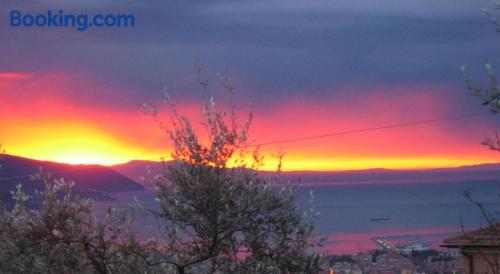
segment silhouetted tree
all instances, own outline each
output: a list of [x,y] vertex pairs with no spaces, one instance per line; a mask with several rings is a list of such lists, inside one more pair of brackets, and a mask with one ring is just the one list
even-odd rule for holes
[[[206,90],[207,82],[199,80],[204,91],[203,118],[203,125],[207,133],[207,141],[203,142],[188,118],[179,114],[169,96],[165,93],[165,99],[171,111],[171,124],[166,127],[173,146],[173,157],[176,164],[167,168],[155,181],[157,188],[156,199],[160,210],[149,210],[163,225],[162,236],[149,244],[150,248],[158,254],[153,263],[160,263],[173,266],[177,273],[316,273],[320,271],[321,256],[313,249],[321,243],[317,238],[313,237],[314,227],[312,220],[314,212],[306,212],[296,204],[296,191],[293,187],[285,186],[279,189],[276,184],[277,179],[261,177],[256,170],[262,163],[257,149],[251,153],[253,160],[249,165],[245,159],[249,151],[248,132],[253,118],[250,113],[247,121],[239,124],[233,103],[229,113],[217,109],[213,98],[208,96]],[[227,77],[221,81],[231,95],[232,88]],[[148,108],[150,113],[155,116],[157,111],[153,108]]]
[[[473,81],[467,73],[465,66],[461,66],[461,70],[467,83],[467,87],[471,94],[477,97],[481,100],[483,105],[487,106],[492,113],[496,114],[500,112],[500,87],[497,82],[495,73],[492,66],[489,64],[485,64],[488,74],[488,86],[485,88],[481,87]],[[478,208],[487,225],[483,230],[483,232],[489,234],[490,240],[495,242],[500,236],[500,227],[498,218],[500,213],[498,210],[489,210],[483,202],[477,201],[469,191],[468,191],[463,194],[472,204]],[[494,256],[481,252],[478,253],[488,265],[493,273],[500,273],[500,263],[498,255]],[[482,144],[492,150],[500,151],[500,138],[498,132],[495,132],[494,137],[485,138],[482,142]],[[487,16],[495,27],[497,32],[500,32],[500,23],[497,19],[494,12],[488,9],[483,9]],[[462,228],[464,237],[472,243],[476,242],[481,243],[484,239],[475,237],[465,232],[463,225]],[[500,3],[496,2],[495,6],[496,11],[500,9]]]
[[147,273],[146,262],[136,255],[137,242],[134,235],[130,229],[132,219],[127,212],[111,208],[103,219],[98,220],[94,214],[94,206],[92,200],[75,197],[72,193],[73,184],[66,182],[62,179],[52,179],[49,174],[41,173],[35,177],[44,182],[44,191],[36,191],[31,197],[23,192],[20,184],[12,194],[16,204],[12,210],[1,207],[0,212],[0,273],[109,273]]
[[[239,125],[233,105],[229,114],[216,109],[214,99],[206,95],[206,82],[199,81],[204,88],[205,102],[202,109],[208,136],[208,142],[201,142],[189,119],[178,114],[175,106],[166,95],[165,99],[172,110],[172,123],[166,127],[174,148],[172,153],[175,163],[155,179],[157,190],[155,199],[160,209],[142,209],[156,217],[162,226],[160,235],[146,239],[140,239],[132,228],[134,220],[132,213],[126,209],[110,208],[104,218],[96,218],[93,200],[80,198],[72,194],[73,184],[60,179],[53,179],[50,174],[41,172],[32,178],[44,182],[44,191],[37,191],[31,196],[23,192],[20,184],[12,194],[15,204],[12,210],[0,206],[0,273],[143,273],[231,273],[302,274],[320,273],[322,256],[314,250],[323,241],[313,235],[314,227],[312,220],[316,214],[312,208],[308,211],[296,203],[297,190],[289,185],[278,187],[276,178],[263,178],[257,171],[263,160],[256,149],[251,153],[253,160],[248,167],[245,158],[249,150],[248,133],[252,118],[251,114],[245,123]],[[232,92],[228,78],[222,80],[225,88]],[[150,109],[151,114],[156,115],[155,109]]]

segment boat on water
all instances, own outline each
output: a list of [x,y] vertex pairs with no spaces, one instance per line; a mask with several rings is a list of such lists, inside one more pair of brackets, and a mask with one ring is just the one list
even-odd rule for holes
[[373,217],[369,219],[372,221],[386,221],[390,220],[390,217],[384,216],[386,217]]

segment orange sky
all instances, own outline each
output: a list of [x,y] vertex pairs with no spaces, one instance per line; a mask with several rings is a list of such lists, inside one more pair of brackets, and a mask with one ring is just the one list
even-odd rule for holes
[[[15,73],[0,73],[0,139],[8,153],[38,159],[70,163],[95,163],[110,165],[136,159],[157,159],[170,154],[167,135],[160,130],[151,117],[143,115],[139,106],[141,102],[127,105],[111,104],[106,96],[100,98],[98,94],[108,92],[107,87],[100,87],[89,80],[65,74],[32,75]],[[272,155],[283,149],[286,153],[284,170],[336,170],[378,168],[424,168],[456,166],[499,161],[500,155],[486,149],[479,144],[483,137],[492,131],[491,126],[478,119],[472,119],[452,123],[444,122],[311,140],[263,147],[262,151],[267,157],[265,169],[274,169],[276,163]],[[256,143],[342,131],[445,116],[454,110],[453,104],[437,96],[437,90],[445,87],[377,87],[361,100],[349,101],[348,94],[362,91],[347,87],[338,95],[320,99],[296,98],[281,102],[268,109],[254,109],[255,119],[251,134]],[[180,102],[180,109],[190,114],[196,113],[198,106],[192,103]],[[95,95],[91,100],[84,96],[86,91]],[[74,87],[78,87],[78,93],[74,93]],[[200,118],[194,115],[195,122]]]

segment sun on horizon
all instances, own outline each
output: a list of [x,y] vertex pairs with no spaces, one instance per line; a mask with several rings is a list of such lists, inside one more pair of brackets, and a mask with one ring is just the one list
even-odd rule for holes
[[[353,109],[334,96],[318,100],[311,98],[300,98],[277,102],[271,108],[251,107],[255,117],[249,135],[254,144],[272,143],[261,147],[261,154],[265,156],[263,170],[275,170],[277,166],[276,154],[283,150],[286,154],[282,170],[291,171],[301,171],[358,170],[380,168],[393,169],[421,169],[454,167],[497,162],[500,158],[498,154],[478,144],[492,128],[487,122],[480,119],[472,120],[451,120],[411,126],[389,128],[336,136],[283,143],[278,141],[335,132],[346,132],[397,123],[429,119],[449,115],[454,109],[443,109],[442,88],[429,86],[400,86],[392,89],[377,87]],[[134,160],[158,160],[162,157],[170,158],[169,137],[150,116],[145,115],[139,104],[104,106],[99,102],[69,97],[74,86],[94,92],[99,89],[91,78],[83,80],[74,75],[60,74],[13,76],[9,74],[8,80],[0,79],[0,85],[6,85],[0,94],[0,139],[8,153],[34,159],[74,164],[86,164],[115,165]],[[178,110],[190,118],[197,132],[203,132],[204,128],[199,124],[200,102],[179,99]],[[243,107],[236,110],[243,116],[248,108]],[[347,90],[345,94],[353,94],[352,90]]]
[[[117,133],[116,130],[107,130],[90,123],[80,123],[76,121],[61,120],[57,122],[34,124],[24,124],[20,126],[12,126],[4,128],[3,145],[8,154],[40,160],[71,164],[97,164],[107,166],[121,164],[134,160],[158,161],[163,158],[167,160],[171,157],[168,145],[168,138],[154,126],[150,126],[151,137],[137,138],[132,131],[129,136]],[[328,171],[361,170],[380,168],[400,170],[405,169],[423,169],[456,167],[498,162],[498,154],[489,152],[478,144],[466,154],[457,153],[450,155],[438,151],[430,153],[426,153],[425,147],[416,147],[414,156],[396,147],[392,150],[371,153],[367,152],[352,151],[341,147],[332,149],[328,147],[329,142],[336,144],[337,140],[323,140],[319,141],[287,144],[279,146],[263,146],[260,150],[265,157],[262,170],[276,170],[278,162],[274,156],[280,147],[286,152],[283,164],[283,171]],[[348,142],[350,140],[341,140],[339,143]],[[251,162],[250,155],[247,162]],[[347,143],[348,148],[352,143]]]

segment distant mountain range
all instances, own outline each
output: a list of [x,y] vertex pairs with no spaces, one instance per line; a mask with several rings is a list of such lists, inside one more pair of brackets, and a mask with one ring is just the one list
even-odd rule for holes
[[51,174],[57,178],[62,177],[67,181],[74,181],[75,185],[75,190],[81,193],[106,193],[132,191],[145,190],[142,185],[108,167],[97,165],[72,165],[45,161],[41,161],[10,155],[3,155],[4,162],[0,171],[0,193],[7,193],[15,188],[16,184],[23,184],[23,190],[30,193],[36,189],[42,189],[43,185],[40,181],[32,180],[29,175],[37,173],[40,169]]
[[320,184],[329,183],[388,183],[435,182],[458,181],[500,180],[500,163],[484,164],[471,166],[467,166],[452,168],[443,168],[416,170],[401,170],[379,169],[360,170],[350,171],[326,172],[313,172],[307,171],[289,172],[285,172],[283,177],[292,180],[300,180],[305,183],[316,183]]
[[157,161],[150,161],[134,160],[123,164],[115,165],[110,167],[119,173],[135,181],[140,183],[146,187],[152,187],[153,185],[150,179],[155,175],[162,173],[165,168],[172,165],[174,161],[163,161],[165,162]]
[[[0,196],[4,195],[15,188],[17,184],[22,183],[25,190],[29,192],[42,187],[41,183],[30,179],[27,175],[36,173],[39,169],[52,173],[54,177],[62,177],[67,180],[75,182],[75,189],[81,193],[93,193],[93,196],[107,193],[131,191],[138,191],[152,187],[151,178],[173,164],[171,161],[162,162],[150,161],[133,161],[123,164],[108,167],[97,165],[73,165],[35,160],[16,156],[4,155],[4,163],[0,171]],[[500,180],[500,163],[495,163],[453,168],[447,168],[420,170],[399,170],[377,169],[350,171],[326,171],[322,172],[312,171],[305,171],[283,172],[281,176],[283,181],[299,181],[303,184],[341,184],[364,183],[387,183],[463,181],[492,180]],[[272,176],[274,172],[260,172],[265,176]]]
[[[282,172],[282,180],[300,181],[305,184],[331,184],[354,183],[390,183],[416,182],[449,181],[500,180],[500,163],[493,163],[491,164],[484,164],[451,168],[428,169],[422,170],[400,170],[378,169],[347,171],[304,171]],[[146,161],[132,161],[127,163],[113,166],[111,168],[124,175],[148,187],[152,186],[150,182],[141,178],[149,178],[156,174],[160,174],[165,166],[169,166],[174,163],[168,161],[164,162]],[[274,172],[262,172],[263,175],[272,175]]]

